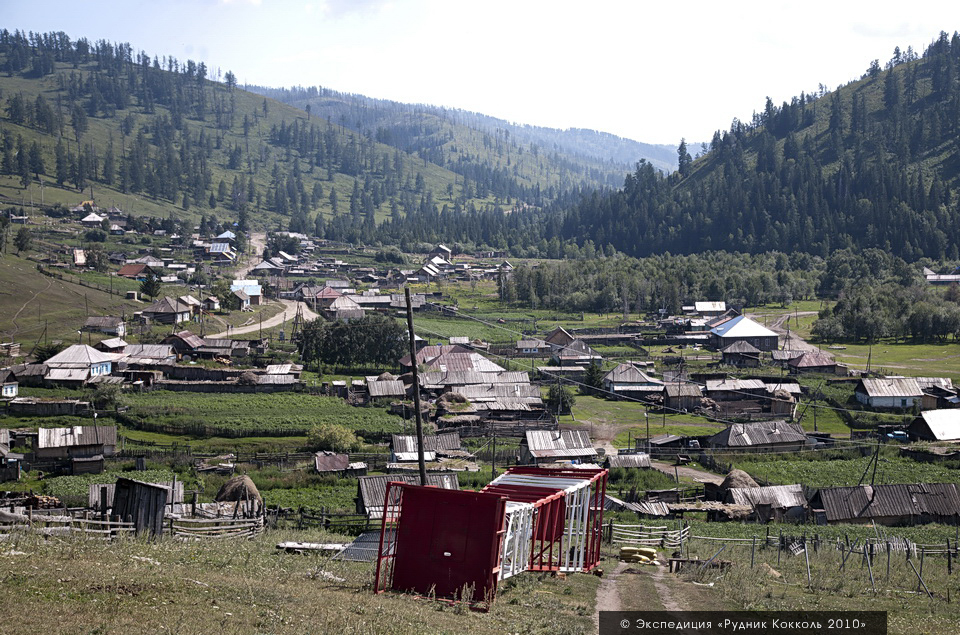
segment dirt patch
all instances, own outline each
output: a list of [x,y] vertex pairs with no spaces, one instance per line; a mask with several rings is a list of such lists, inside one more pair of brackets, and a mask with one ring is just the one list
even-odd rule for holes
[[670,611],[679,611],[692,608],[689,606],[684,607],[677,599],[671,587],[676,581],[675,577],[667,581],[665,577],[664,567],[658,566],[656,567],[651,567],[651,575],[660,600],[665,610]]

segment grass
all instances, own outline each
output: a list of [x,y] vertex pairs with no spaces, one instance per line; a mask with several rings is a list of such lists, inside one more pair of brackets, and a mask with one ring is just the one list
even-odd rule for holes
[[107,544],[75,537],[49,542],[31,534],[15,538],[0,559],[0,576],[6,592],[0,595],[0,610],[17,617],[4,624],[6,633],[126,633],[133,632],[306,634],[311,633],[540,633],[574,634],[590,631],[598,577],[590,575],[569,575],[564,579],[526,572],[502,585],[490,613],[473,612],[454,605],[417,600],[397,593],[372,594],[373,564],[336,562],[318,555],[278,554],[274,545],[282,541],[340,542],[343,538],[317,530],[301,532],[272,531],[253,540],[188,543],[163,539],[152,542],[140,539],[120,540]]
[[[724,460],[730,460],[737,467],[751,474],[779,484],[791,484],[798,483],[811,487],[822,487],[856,485],[865,473],[865,482],[869,483],[872,475],[871,457],[843,458],[843,453],[820,452],[791,455],[784,455],[780,458],[765,457],[761,455],[754,457],[720,457]],[[947,483],[956,482],[960,479],[960,470],[942,465],[918,462],[887,452],[882,452],[877,466],[875,483],[881,484],[926,482],[931,483],[943,482]]]
[[299,393],[252,394],[179,393],[162,391],[129,396],[130,410],[124,424],[135,429],[192,436],[197,438],[216,436],[226,437],[303,436],[315,425],[322,423],[332,423],[344,426],[365,437],[378,438],[401,431],[402,419],[379,408],[360,408],[349,406],[340,399]]

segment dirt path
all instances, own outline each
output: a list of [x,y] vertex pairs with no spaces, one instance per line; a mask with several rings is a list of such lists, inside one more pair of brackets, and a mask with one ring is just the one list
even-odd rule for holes
[[624,570],[628,568],[628,563],[624,562],[619,562],[613,570],[602,577],[597,591],[594,624],[599,632],[599,627],[600,611],[618,611],[622,609],[621,605],[619,592],[617,584],[620,577]]
[[664,610],[671,611],[689,610],[694,607],[683,607],[675,598],[671,585],[676,582],[676,579],[666,580],[664,575],[670,575],[665,573],[663,565],[662,566],[650,567],[651,571],[651,577]]
[[[284,312],[278,314],[264,321],[261,326],[259,322],[247,326],[237,327],[215,334],[206,336],[212,338],[227,338],[232,336],[256,331],[261,328],[271,328],[282,324],[288,320],[293,320],[296,313],[298,302],[290,300],[279,300],[286,307]],[[303,303],[302,308],[303,316],[306,321],[312,321],[319,316]]]
[[262,232],[251,232],[249,239],[250,248],[245,258],[245,264],[237,269],[237,279],[245,279],[247,275],[259,262],[259,257],[263,252],[266,245],[266,234]]
[[[784,327],[784,323],[792,317],[816,315],[818,313],[810,310],[793,314],[786,314],[778,316],[767,328],[779,334],[781,342],[781,349],[805,352],[812,352],[819,351],[818,348],[808,343],[787,328]],[[760,316],[755,315],[751,317],[755,319]]]
[[32,302],[41,294],[47,291],[53,283],[52,279],[48,279],[46,287],[45,288],[34,293],[32,297],[23,304],[11,320],[14,326],[13,330],[10,334],[11,339],[18,332],[20,328],[16,321],[17,319],[27,306]]
[[724,477],[701,469],[684,466],[675,466],[662,461],[651,460],[651,464],[653,468],[666,474],[671,477],[678,475],[683,478],[688,478],[703,483],[709,483],[718,484],[722,483]]

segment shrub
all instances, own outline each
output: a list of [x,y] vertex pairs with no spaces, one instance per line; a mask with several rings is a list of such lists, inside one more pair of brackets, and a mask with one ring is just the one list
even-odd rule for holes
[[307,446],[312,450],[328,450],[340,452],[348,452],[360,446],[360,441],[353,432],[342,426],[334,424],[320,424],[313,427],[307,435]]

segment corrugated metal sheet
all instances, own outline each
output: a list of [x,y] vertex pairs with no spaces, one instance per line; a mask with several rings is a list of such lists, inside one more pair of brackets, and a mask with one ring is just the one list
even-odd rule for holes
[[734,504],[755,506],[760,505],[769,505],[775,508],[784,509],[797,506],[806,507],[807,501],[800,484],[749,488],[729,488],[728,493]]
[[530,384],[529,374],[524,371],[506,371],[502,370],[491,372],[467,371],[429,371],[420,375],[422,385],[446,387],[451,386],[465,386],[479,384]]
[[406,389],[402,380],[379,380],[366,383],[371,398],[384,397],[403,397],[406,393]]
[[464,397],[471,401],[494,401],[500,399],[509,399],[513,400],[542,402],[541,394],[539,387],[528,384],[479,384],[453,387],[450,391]]
[[746,424],[739,423],[733,424],[710,439],[710,444],[731,447],[747,447],[765,445],[805,443],[807,438],[803,428],[798,424],[794,424],[783,421],[772,421]]
[[[402,482],[414,485],[419,485],[419,475],[393,474],[387,475],[362,476],[358,478],[358,511],[369,515],[373,518],[382,518],[386,492],[386,487],[389,482]],[[427,474],[427,485],[435,487],[439,487],[444,489],[459,490],[459,482],[456,474],[452,473]]]
[[318,452],[314,454],[315,468],[317,472],[337,472],[346,470],[350,463],[348,454],[340,454],[324,451],[326,452]]
[[90,373],[89,369],[73,368],[51,368],[44,378],[51,381],[84,381],[88,378]]
[[[454,432],[435,435],[430,435],[424,436],[424,448],[425,452],[440,452],[456,450],[461,450],[461,440],[458,432]],[[418,445],[416,435],[392,435],[392,448],[395,453],[412,453],[416,456]]]
[[819,497],[828,520],[834,522],[872,518],[921,516],[922,515],[945,517],[960,515],[960,495],[955,484],[899,484],[847,487],[824,488],[819,491]]
[[645,453],[639,453],[635,454],[626,454],[612,455],[607,458],[607,468],[650,468],[651,464],[649,455]]
[[39,428],[38,433],[38,448],[42,449],[94,445],[115,446],[117,437],[116,432],[116,426],[76,426],[68,428]]
[[707,392],[726,391],[766,391],[766,386],[762,380],[754,379],[744,379],[727,378],[719,380],[706,380],[706,386]]
[[596,451],[593,447],[587,431],[581,430],[564,430],[560,431],[540,430],[529,430],[524,433],[527,447],[531,455],[537,458],[596,456]]
[[789,366],[796,368],[807,368],[830,367],[836,366],[836,362],[832,356],[822,352],[805,352],[799,356],[788,361]]
[[622,384],[656,385],[662,388],[663,382],[657,379],[652,378],[631,364],[627,363],[621,363],[605,375],[603,379],[607,382]]
[[102,352],[86,345],[78,344],[69,347],[44,362],[49,367],[61,367],[59,368],[90,366],[94,364],[114,361],[117,357],[116,355]]
[[883,397],[902,398],[914,397],[917,398],[922,397],[922,392],[918,383],[914,378],[902,377],[889,377],[885,378],[867,378],[861,379],[858,388],[862,387],[864,392],[871,398]]

